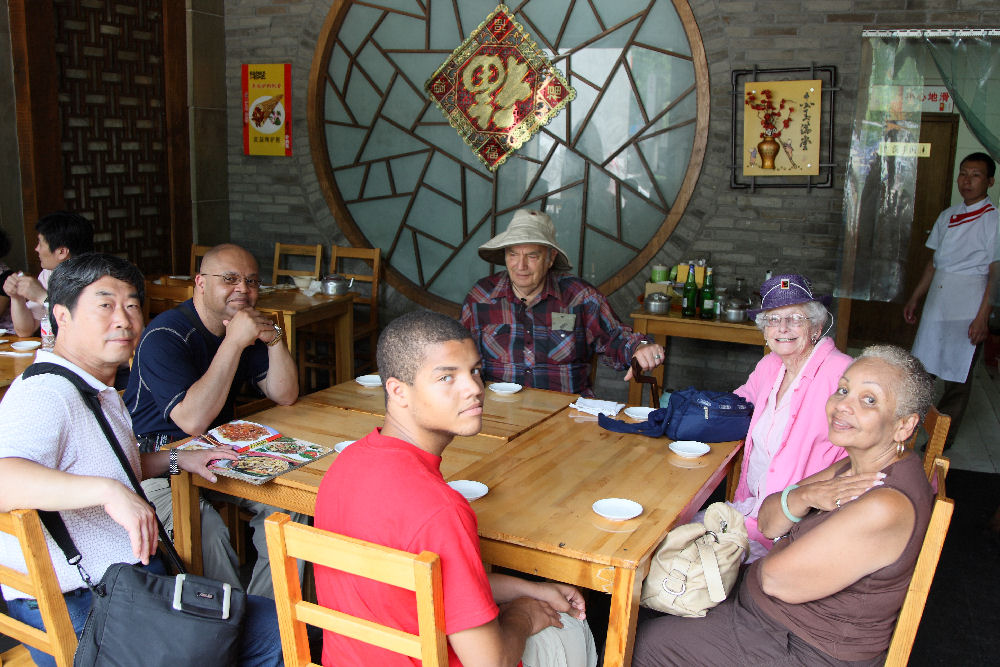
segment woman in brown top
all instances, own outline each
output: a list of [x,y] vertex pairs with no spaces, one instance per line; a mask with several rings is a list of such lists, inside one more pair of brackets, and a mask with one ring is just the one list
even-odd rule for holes
[[758,524],[762,534],[778,540],[767,556],[748,567],[736,593],[702,619],[661,616],[643,623],[639,629],[633,663],[636,667],[670,665],[855,665],[882,664],[930,517],[933,495],[918,457],[903,446],[923,417],[933,398],[933,380],[913,356],[893,346],[872,346],[847,369],[826,405],[830,442],[845,449],[849,457],[766,498],[759,511]]

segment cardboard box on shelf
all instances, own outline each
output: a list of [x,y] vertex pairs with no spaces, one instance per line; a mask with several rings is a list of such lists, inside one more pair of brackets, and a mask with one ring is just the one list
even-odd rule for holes
[[[687,263],[678,264],[676,281],[679,283],[683,283],[687,281],[688,267]],[[695,265],[695,280],[699,290],[702,286],[704,281],[705,271],[705,267]]]

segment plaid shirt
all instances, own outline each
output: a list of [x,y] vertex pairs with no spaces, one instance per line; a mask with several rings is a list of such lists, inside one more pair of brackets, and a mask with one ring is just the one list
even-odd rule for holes
[[[602,294],[577,276],[549,271],[539,299],[530,307],[525,307],[513,292],[507,271],[503,271],[478,281],[466,298],[461,312],[461,323],[472,332],[483,360],[483,377],[488,380],[514,382],[525,386],[593,396],[589,378],[591,356],[600,354],[606,364],[618,370],[627,369],[635,349],[645,338],[621,323]],[[553,327],[553,312],[572,315],[572,323],[559,328]]]

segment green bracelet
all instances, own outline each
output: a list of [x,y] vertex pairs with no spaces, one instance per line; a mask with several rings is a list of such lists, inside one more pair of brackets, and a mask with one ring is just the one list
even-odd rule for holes
[[781,507],[786,517],[795,524],[802,520],[802,517],[797,517],[790,512],[787,502],[787,497],[790,491],[799,487],[795,484],[792,484],[785,488],[781,494]]

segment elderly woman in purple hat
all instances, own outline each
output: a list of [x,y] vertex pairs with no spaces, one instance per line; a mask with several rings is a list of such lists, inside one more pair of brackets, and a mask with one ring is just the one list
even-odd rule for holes
[[764,555],[773,543],[758,530],[757,517],[761,505],[767,496],[828,466],[846,455],[845,450],[830,443],[824,406],[852,359],[836,349],[832,340],[823,335],[828,323],[832,326],[832,318],[821,300],[814,296],[810,282],[799,274],[783,274],[767,279],[761,286],[762,308],[750,312],[771,351],[758,363],[745,384],[734,391],[755,405],[744,449],[740,477],[734,500],[735,507],[744,513],[751,542],[751,561]]

